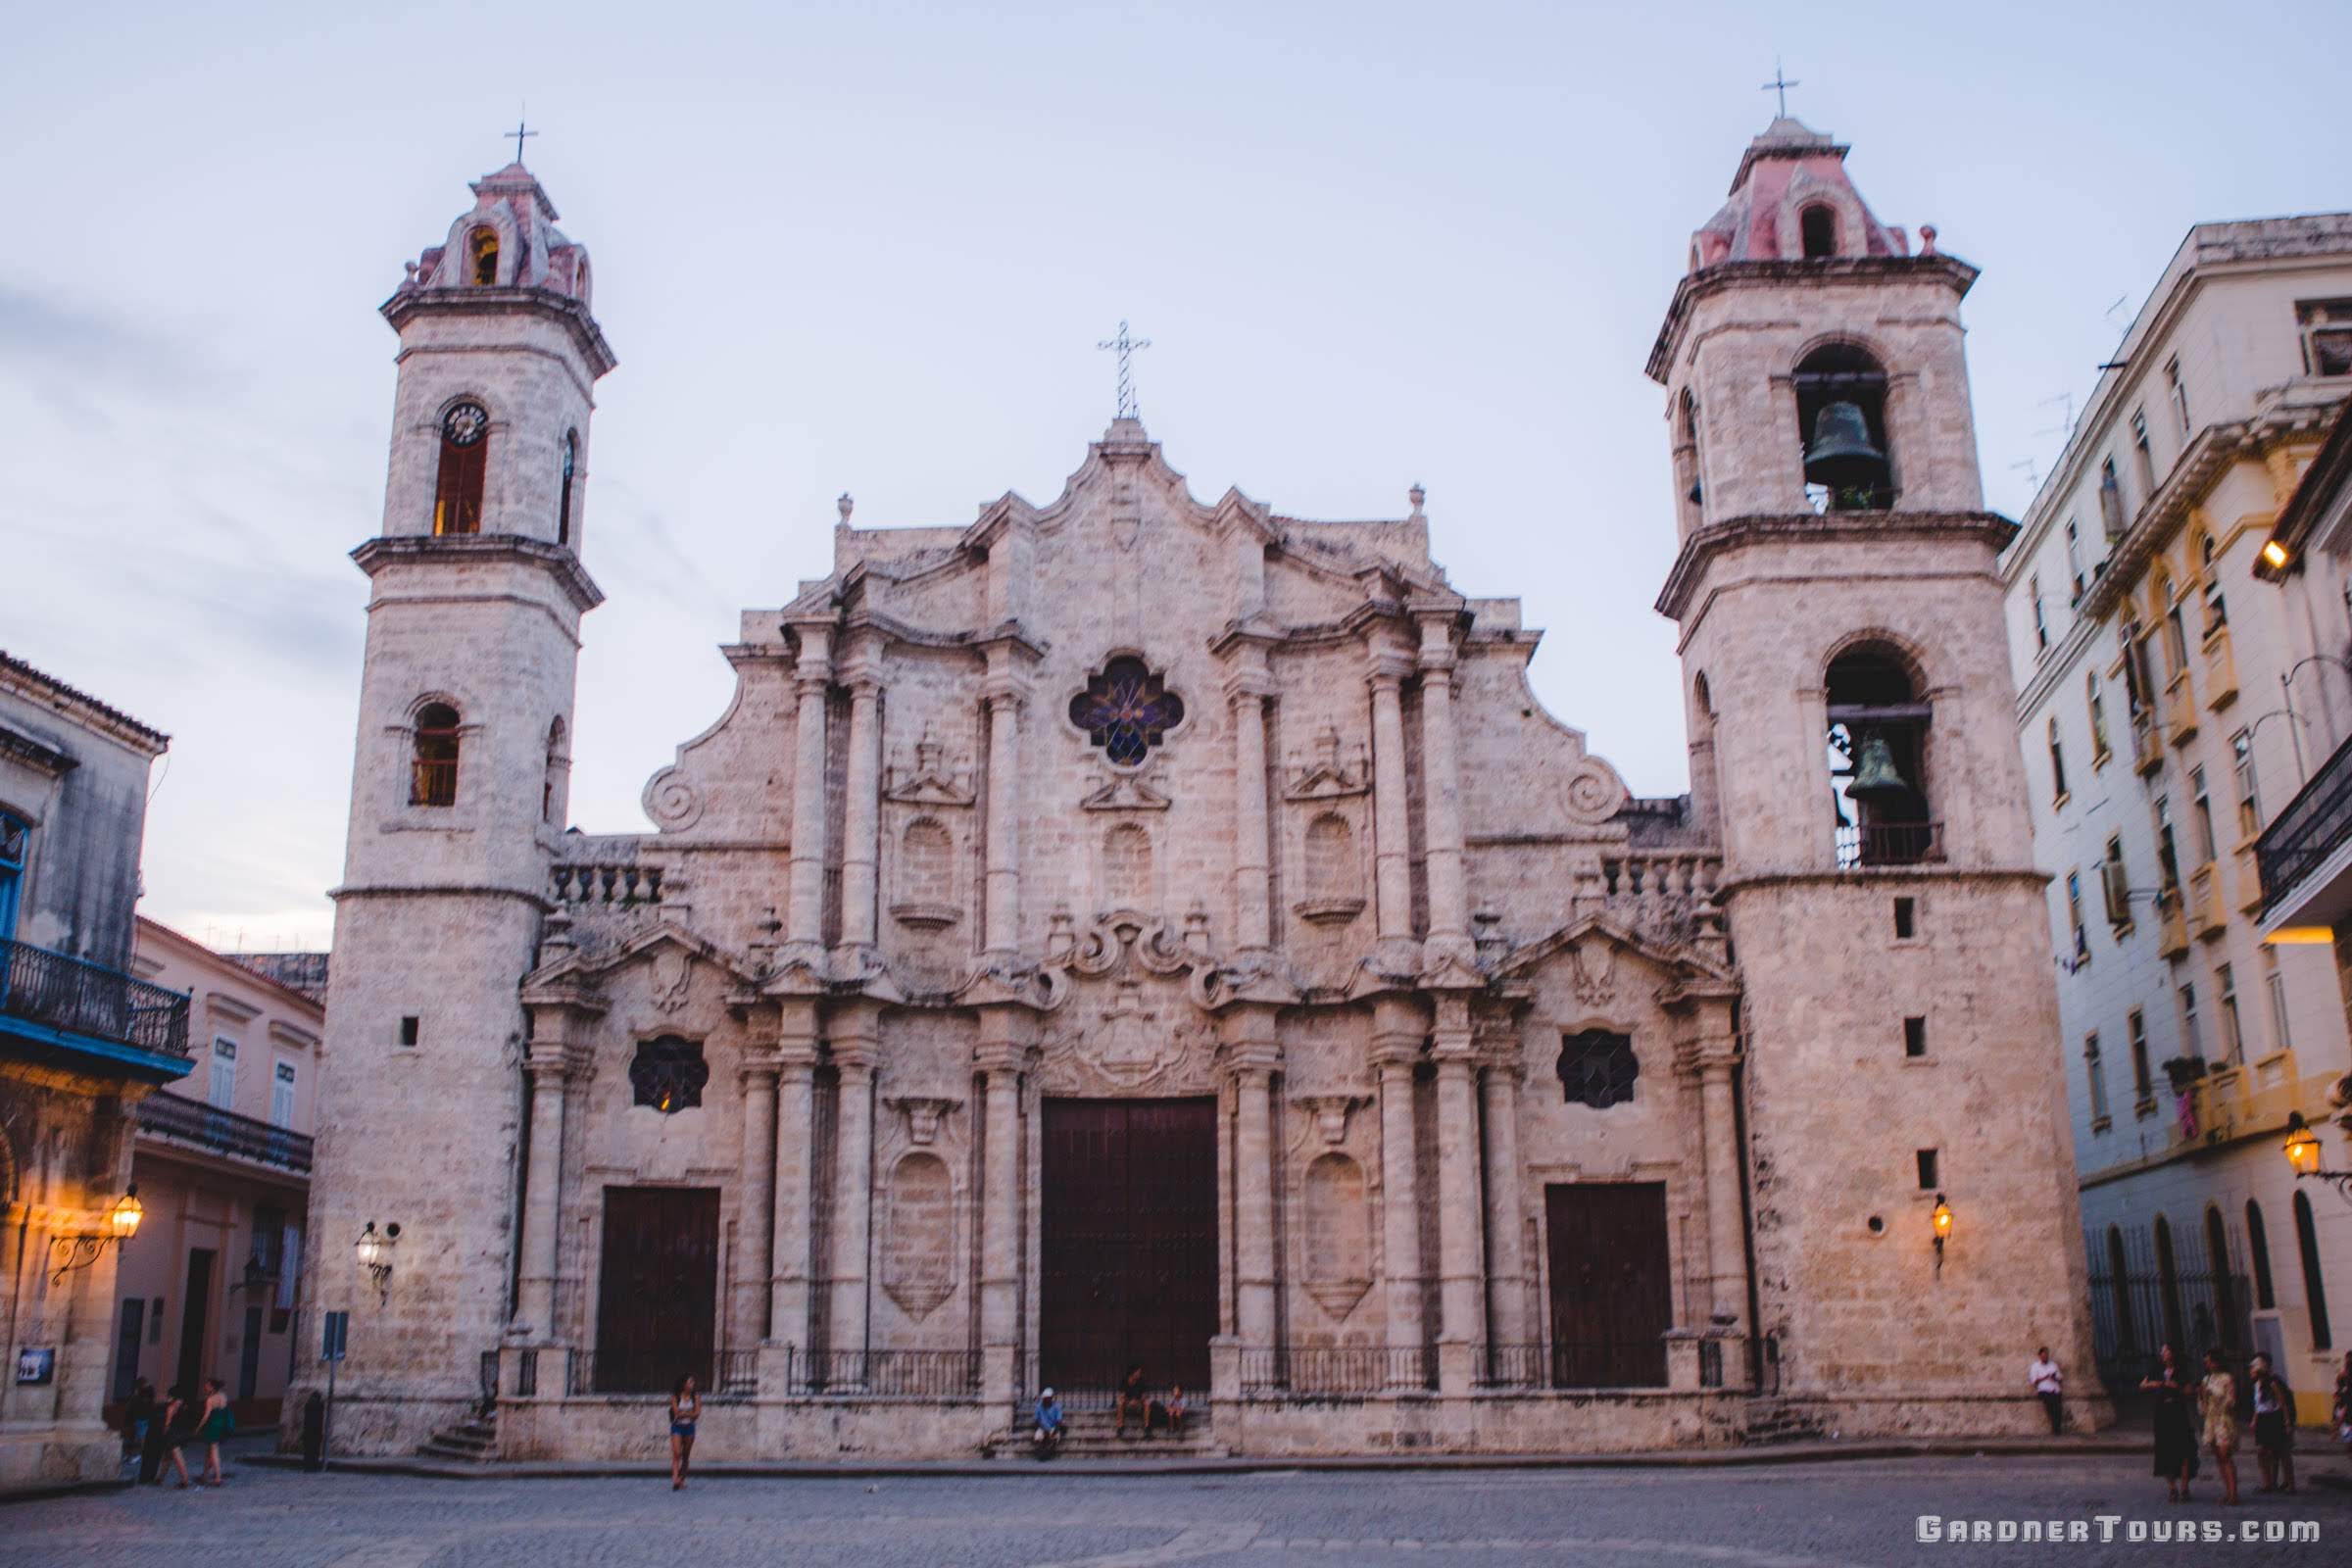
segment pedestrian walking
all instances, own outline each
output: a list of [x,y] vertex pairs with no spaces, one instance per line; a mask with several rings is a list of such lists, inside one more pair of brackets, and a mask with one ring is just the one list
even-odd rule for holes
[[2043,1406],[2051,1434],[2058,1435],[2063,1431],[2062,1396],[2063,1376],[2061,1369],[2051,1358],[2047,1346],[2038,1348],[2029,1369],[2030,1383]]
[[2257,1354],[2249,1365],[2258,1465],[2262,1478],[2260,1494],[2296,1492],[2292,1450],[2294,1412],[2292,1392],[2275,1370],[2267,1355]]
[[222,1486],[224,1478],[220,1463],[220,1446],[233,1431],[234,1421],[220,1379],[206,1378],[203,1385],[205,1396],[192,1441],[206,1445],[206,1461],[200,1484],[215,1487]]
[[673,1491],[683,1490],[689,1469],[699,1417],[700,1401],[696,1381],[690,1373],[677,1379],[669,1404],[669,1435]]
[[2206,1350],[2204,1358],[2205,1375],[2199,1390],[2203,1439],[2215,1456],[2224,1491],[2223,1503],[2232,1506],[2239,1502],[2234,1455],[2237,1443],[2236,1379],[2230,1372],[2219,1348]]
[[2167,1481],[2169,1502],[2189,1501],[2189,1485],[2198,1471],[2198,1439],[2190,1391],[2180,1367],[2175,1348],[2168,1343],[2161,1347],[2158,1357],[2138,1387],[2154,1395],[2154,1474]]
[[157,1396],[150,1382],[143,1377],[135,1379],[133,1390],[125,1402],[122,1413],[123,1455],[126,1460],[135,1458],[143,1452],[149,1428],[157,1411]]
[[180,1449],[193,1430],[196,1414],[194,1405],[187,1399],[183,1386],[174,1383],[169,1387],[167,1396],[151,1424],[146,1446],[142,1452],[140,1479],[143,1483],[160,1484],[164,1462],[168,1459],[176,1476],[176,1486],[183,1490],[189,1488],[190,1480]]

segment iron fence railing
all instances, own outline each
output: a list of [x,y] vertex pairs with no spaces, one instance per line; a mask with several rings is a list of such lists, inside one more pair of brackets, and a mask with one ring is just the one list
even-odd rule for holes
[[890,1397],[960,1397],[978,1395],[981,1373],[979,1352],[967,1349],[812,1349],[794,1348],[787,1351],[786,1395],[794,1396],[849,1396]]
[[2193,1367],[2210,1348],[2237,1356],[2252,1348],[2251,1312],[2256,1304],[2237,1255],[2237,1239],[2225,1228],[2224,1256],[2216,1267],[2209,1230],[2110,1230],[2103,1236],[2086,1232],[2094,1355],[2100,1377],[2112,1392],[2134,1390],[2164,1343],[2173,1345],[2184,1367]]
[[245,1115],[168,1093],[156,1093],[139,1102],[136,1112],[139,1131],[195,1145],[211,1152],[275,1166],[296,1173],[308,1173],[312,1169],[314,1142],[310,1136]]
[[[1502,1388],[1603,1389],[1665,1387],[1668,1381],[1665,1340],[1650,1338],[1627,1341],[1558,1341],[1537,1344],[1500,1344],[1484,1347],[1479,1362],[1481,1386]],[[1720,1345],[1716,1346],[1719,1384],[1720,1380]]]
[[1434,1346],[1283,1346],[1240,1348],[1240,1391],[1244,1397],[1344,1396],[1360,1396],[1399,1390],[1425,1390],[1437,1387],[1437,1359]]
[[1905,823],[1895,822],[1838,826],[1836,833],[1838,866],[1842,870],[1939,862],[1945,858],[1940,821]]
[[2263,831],[2256,843],[2256,858],[2266,910],[2274,906],[2352,835],[2352,740],[2347,740]]
[[61,1030],[179,1057],[188,1055],[189,996],[145,982],[121,971],[80,958],[11,940],[0,942],[0,1013]]
[[567,1354],[565,1390],[569,1396],[619,1395],[669,1396],[681,1374],[693,1374],[704,1398],[713,1400],[753,1397],[760,1390],[757,1349],[724,1349],[710,1352],[698,1364],[686,1363],[670,1352],[570,1350]]

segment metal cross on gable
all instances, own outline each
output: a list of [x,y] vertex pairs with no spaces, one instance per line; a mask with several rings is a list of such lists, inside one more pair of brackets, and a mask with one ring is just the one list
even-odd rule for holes
[[1760,90],[1774,90],[1778,96],[1778,118],[1787,118],[1786,92],[1788,88],[1801,85],[1801,81],[1786,79],[1780,57],[1776,55],[1774,79],[1762,85]]
[[525,138],[537,136],[540,132],[528,129],[526,121],[519,117],[516,131],[510,133],[516,141],[515,164],[521,164],[523,160],[523,142]]
[[1151,340],[1131,338],[1128,320],[1122,319],[1115,338],[1099,342],[1098,350],[1115,350],[1117,357],[1117,418],[1136,418],[1140,416],[1132,373],[1132,356],[1134,351],[1151,347]]

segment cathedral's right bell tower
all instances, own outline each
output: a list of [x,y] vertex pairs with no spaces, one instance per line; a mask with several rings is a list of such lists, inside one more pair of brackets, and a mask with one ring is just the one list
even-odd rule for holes
[[[1984,510],[1959,311],[1977,270],[1876,220],[1845,173],[1846,148],[1784,116],[1748,146],[1722,210],[1699,230],[1647,368],[1667,391],[1681,551],[1657,606],[1680,625],[1696,809],[1716,819],[1724,855],[1721,901],[1742,981],[1743,1106],[1763,1382],[1844,1433],[2030,1430],[2040,1418],[2022,1372],[2036,1346],[2052,1347],[2081,1396],[2096,1391],[2042,872],[2034,868],[1995,561],[2016,525]],[[2080,1396],[2069,1402],[2078,1423],[2104,1411]]]

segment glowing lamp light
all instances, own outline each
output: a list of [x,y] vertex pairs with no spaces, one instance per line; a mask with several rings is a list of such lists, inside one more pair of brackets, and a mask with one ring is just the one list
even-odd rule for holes
[[2288,564],[2290,558],[2288,550],[2276,538],[2265,543],[2261,551],[2262,560],[2274,569],[2282,569]]
[[374,1221],[366,1223],[355,1245],[355,1255],[359,1266],[369,1274],[377,1290],[380,1301],[388,1298],[388,1282],[393,1270],[392,1251],[402,1232],[398,1222],[388,1222],[379,1230]]
[[2316,1175],[2319,1171],[2322,1148],[2318,1138],[2309,1128],[2300,1111],[2290,1113],[2288,1124],[2288,1138],[2283,1150],[2298,1177]]
[[136,1188],[133,1182],[109,1213],[109,1228],[112,1238],[121,1243],[132,1239],[137,1232],[143,1217],[143,1206],[136,1195]]
[[1938,1193],[1933,1214],[1933,1223],[1935,1238],[1939,1245],[1948,1239],[1951,1234],[1953,1225],[1953,1214],[1944,1196]]

